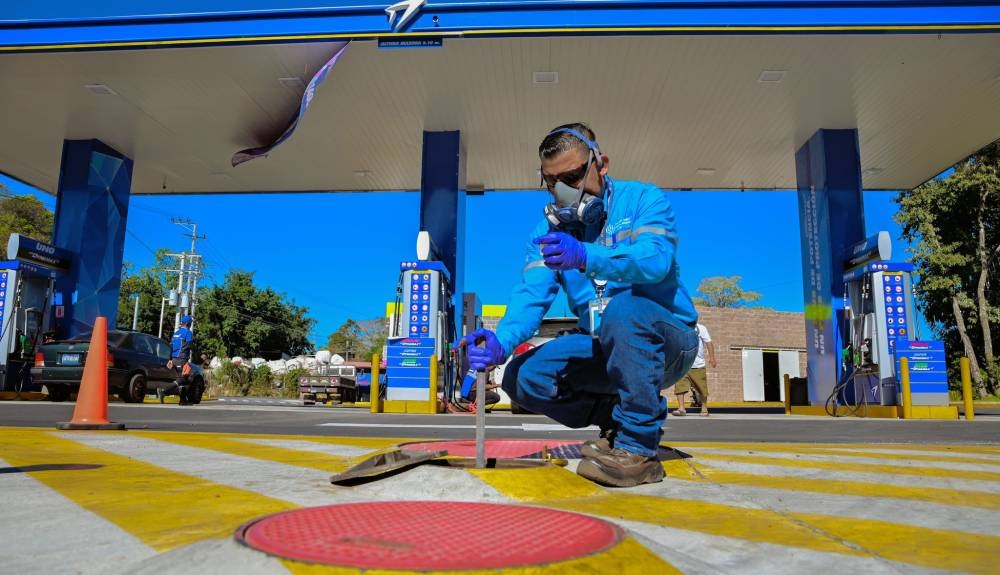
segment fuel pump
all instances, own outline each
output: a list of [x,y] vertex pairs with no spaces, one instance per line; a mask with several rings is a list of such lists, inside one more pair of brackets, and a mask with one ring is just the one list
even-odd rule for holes
[[845,343],[843,358],[843,374],[852,381],[852,390],[844,390],[847,402],[856,405],[862,402],[889,406],[898,404],[898,386],[895,353],[900,343],[917,339],[913,330],[912,263],[877,262],[867,264],[845,275],[846,318]]
[[33,363],[35,350],[43,341],[43,335],[50,328],[46,317],[54,283],[54,274],[22,262],[0,261],[0,389],[7,391],[35,391],[30,381],[30,368]]
[[[385,400],[390,401],[429,401],[431,386],[438,387],[437,374],[441,374],[445,397],[453,386],[453,363],[451,342],[457,340],[451,276],[443,263],[434,259],[433,248],[425,231],[418,238],[418,260],[401,262],[392,324],[386,348],[386,381]],[[436,401],[431,407],[436,411]]]
[[11,234],[7,249],[8,261],[0,261],[0,391],[27,391],[38,390],[30,381],[30,368],[33,364],[35,351],[44,341],[46,334],[52,331],[51,305],[60,296],[54,292],[55,280],[59,272],[69,270],[71,259],[69,252],[19,234]]

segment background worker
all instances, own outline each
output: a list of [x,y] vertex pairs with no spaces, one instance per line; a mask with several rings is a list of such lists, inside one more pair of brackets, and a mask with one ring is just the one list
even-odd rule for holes
[[601,439],[585,443],[577,473],[603,485],[626,487],[661,481],[665,473],[657,455],[667,403],[658,393],[665,376],[669,386],[686,373],[697,353],[696,313],[691,299],[681,282],[676,258],[677,238],[672,207],[663,191],[648,183],[614,180],[608,175],[610,160],[599,148],[593,130],[579,122],[558,127],[545,136],[539,147],[542,179],[554,201],[544,208],[545,217],[536,227],[527,246],[521,283],[514,289],[507,311],[495,333],[483,328],[464,337],[471,368],[481,371],[503,363],[510,349],[534,335],[562,287],[583,332],[560,336],[513,359],[505,370],[502,386],[515,403],[575,429],[595,424],[601,428]]
[[[706,359],[706,351],[709,365],[714,369],[716,365],[715,350],[708,330],[703,324],[697,323],[698,335],[698,353],[691,368],[683,378],[675,384],[674,390],[679,407],[670,413],[679,416],[684,416],[687,412],[685,406],[685,396],[687,392],[694,390],[698,397],[701,405],[700,416],[709,416],[707,404],[708,394]],[[668,397],[668,389],[664,388],[660,393],[664,398]]]
[[175,372],[175,380],[165,388],[157,387],[157,394],[159,401],[163,403],[165,395],[178,394],[180,398],[180,405],[188,405],[192,403],[189,398],[191,367],[190,362],[194,340],[193,333],[190,328],[193,320],[188,314],[180,318],[180,325],[175,331],[171,340],[171,358],[168,362],[167,367]]

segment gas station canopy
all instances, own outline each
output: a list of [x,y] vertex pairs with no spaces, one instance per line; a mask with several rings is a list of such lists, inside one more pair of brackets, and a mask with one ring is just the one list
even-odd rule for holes
[[[670,188],[719,189],[795,189],[795,152],[820,128],[858,128],[865,189],[912,188],[1000,136],[1000,9],[975,3],[945,3],[949,21],[930,22],[915,11],[923,2],[886,2],[877,16],[859,13],[854,2],[824,2],[825,12],[800,13],[761,7],[766,3],[631,2],[634,20],[646,19],[644,27],[630,27],[606,10],[622,2],[427,4],[398,32],[388,26],[384,4],[347,8],[302,0],[294,10],[271,11],[272,20],[253,17],[260,2],[250,2],[241,13],[181,13],[190,2],[180,2],[175,14],[116,14],[114,1],[87,20],[60,1],[65,20],[43,19],[28,8],[4,8],[0,15],[0,171],[54,194],[58,182],[62,141],[96,138],[134,160],[132,194],[412,190],[420,188],[422,131],[459,130],[467,156],[465,183],[470,187],[501,190],[538,188],[536,145],[550,127],[573,120],[591,123],[615,173]],[[229,159],[239,150],[268,144],[280,135],[297,111],[308,80],[346,40],[351,42],[316,94],[293,135],[268,156],[233,167]],[[441,38],[440,47],[386,50],[376,39]],[[712,4],[746,5],[727,25],[707,19]],[[516,14],[532,11],[535,27],[510,25]],[[771,6],[821,4],[813,2],[769,2]],[[500,5],[521,7],[504,19]],[[573,26],[550,24],[561,17]]]

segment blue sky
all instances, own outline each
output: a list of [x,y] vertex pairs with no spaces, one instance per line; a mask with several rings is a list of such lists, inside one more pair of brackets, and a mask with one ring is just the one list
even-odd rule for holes
[[[154,250],[162,246],[178,252],[190,247],[183,228],[170,223],[171,217],[190,218],[208,238],[197,243],[208,264],[209,282],[222,280],[228,268],[254,271],[257,285],[269,286],[307,308],[317,323],[313,336],[323,346],[328,335],[348,318],[367,319],[384,315],[385,302],[393,300],[400,261],[415,258],[414,240],[418,229],[419,192],[276,195],[135,196],[131,199],[124,259],[142,267],[152,263]],[[704,277],[741,275],[743,288],[763,293],[762,305],[783,311],[803,311],[797,198],[795,192],[684,191],[668,193],[676,213],[681,242],[679,252],[683,281],[692,292]],[[506,304],[512,286],[519,280],[525,241],[540,217],[548,196],[544,191],[490,193],[467,199],[466,291],[475,291],[483,303]],[[867,234],[886,229],[894,239],[894,260],[904,260],[906,247],[893,220],[896,209],[891,192],[866,192],[864,197]],[[0,182],[17,194],[34,194],[53,210],[55,198],[0,175]],[[558,299],[551,315],[566,315],[563,297]]]

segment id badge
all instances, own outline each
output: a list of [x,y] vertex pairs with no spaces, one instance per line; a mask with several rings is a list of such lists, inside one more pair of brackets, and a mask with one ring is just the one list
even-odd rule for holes
[[602,316],[611,298],[597,298],[588,302],[588,309],[590,324],[590,330],[592,337],[596,338],[599,337],[599,330]]

